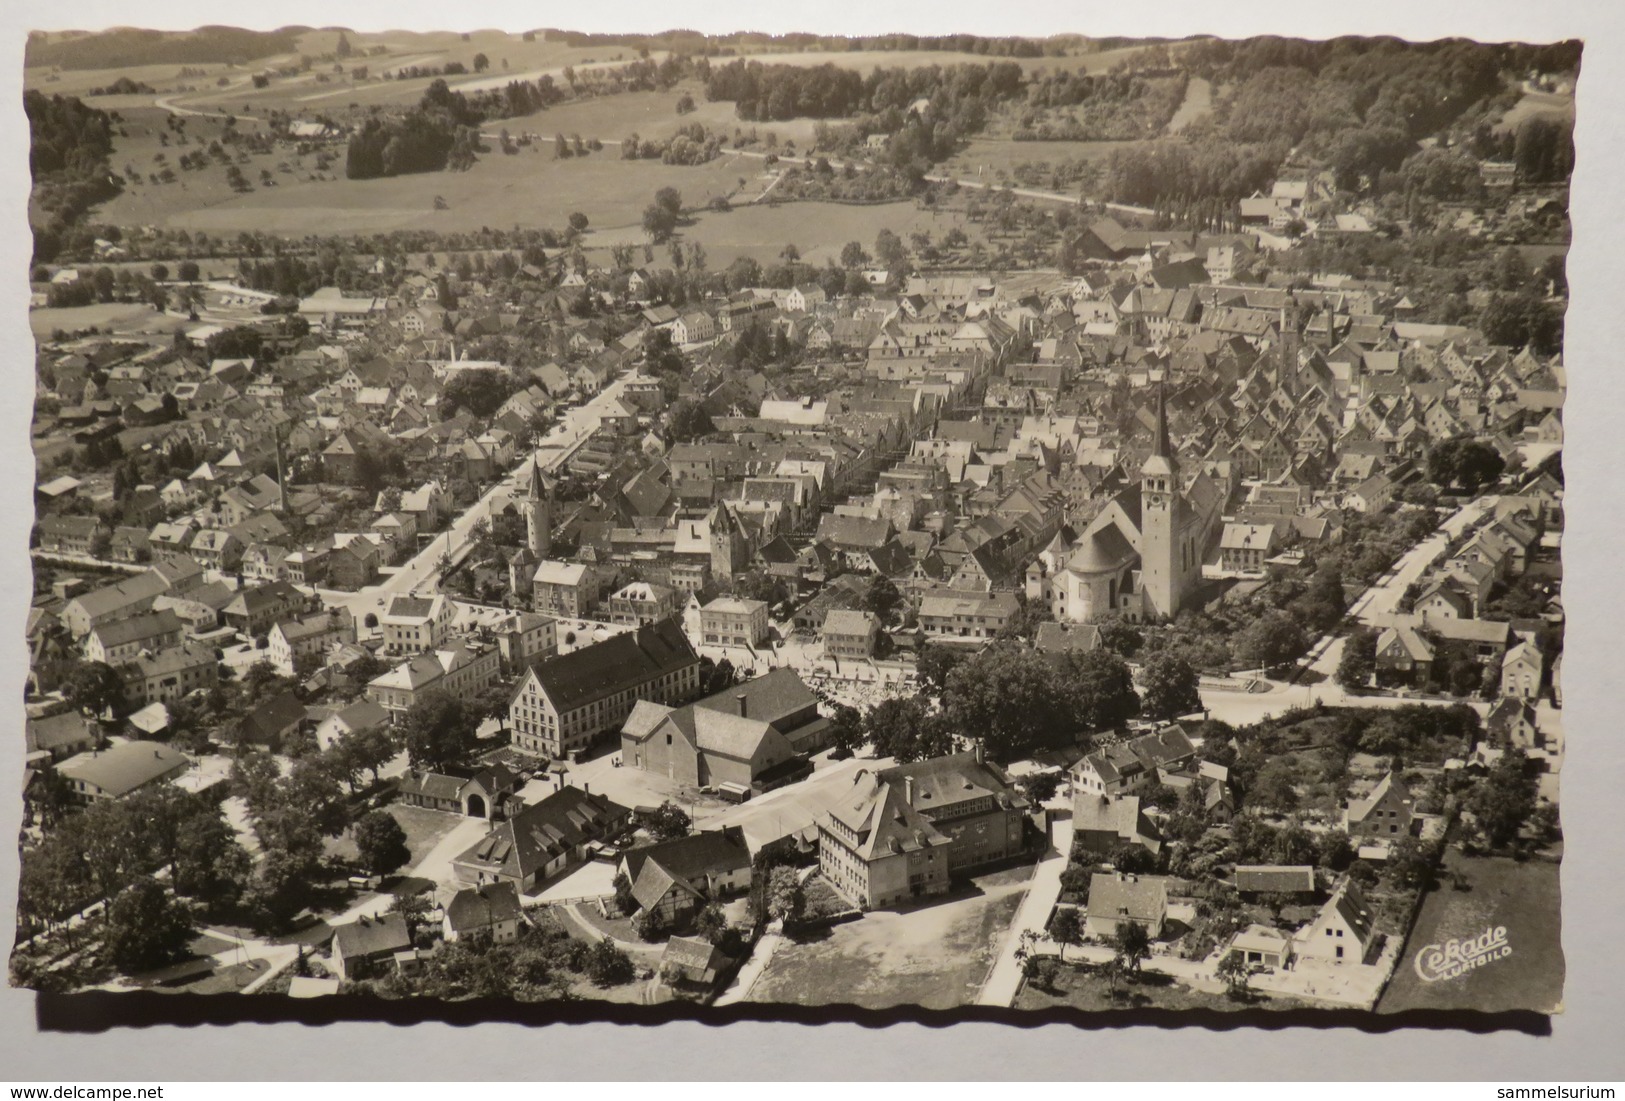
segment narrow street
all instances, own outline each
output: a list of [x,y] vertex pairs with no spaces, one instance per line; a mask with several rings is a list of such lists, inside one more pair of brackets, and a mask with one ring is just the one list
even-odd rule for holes
[[1000,952],[976,999],[976,1005],[1008,1007],[1014,1004],[1022,984],[1022,964],[1017,958],[1024,933],[1030,931],[1042,936],[1061,893],[1060,877],[1069,860],[1073,829],[1068,798],[1059,798],[1048,805],[1065,804],[1064,817],[1056,816],[1052,824],[1053,839],[1051,849],[1038,864],[1021,905],[1005,936]]
[[528,478],[533,463],[541,461],[546,472],[555,472],[600,424],[602,411],[619,398],[624,388],[624,379],[616,379],[588,402],[567,412],[542,441],[536,452],[493,485],[415,556],[377,584],[354,591],[318,590],[327,607],[346,607],[359,622],[369,613],[382,614],[392,596],[419,591],[436,591],[438,583],[436,575],[441,559],[467,548],[476,524],[491,517],[496,500],[516,494]]
[[[1269,681],[1270,691],[1253,693],[1202,687],[1202,699],[1210,717],[1235,725],[1248,725],[1295,708],[1323,704],[1330,706],[1390,707],[1423,704],[1446,706],[1458,701],[1412,696],[1362,694],[1355,699],[1334,680],[1346,637],[1342,627],[1318,640],[1308,651],[1305,672],[1295,682]],[[1491,495],[1471,501],[1446,519],[1435,533],[1402,556],[1378,582],[1365,590],[1350,606],[1347,617],[1365,626],[1378,626],[1395,614],[1406,588],[1421,578],[1443,553],[1449,541],[1492,509],[1497,499]]]

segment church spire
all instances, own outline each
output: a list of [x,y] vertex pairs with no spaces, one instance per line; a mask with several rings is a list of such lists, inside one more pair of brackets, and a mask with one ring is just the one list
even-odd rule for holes
[[542,473],[540,455],[533,456],[531,475],[523,506],[526,519],[528,549],[537,561],[548,558],[551,552],[553,499],[550,486]]
[[546,480],[542,474],[539,454],[533,456],[531,475],[527,491],[527,500],[538,501],[545,499],[549,496]]
[[1166,409],[1166,380],[1158,382],[1156,421],[1153,455],[1170,459],[1172,455],[1167,422]]

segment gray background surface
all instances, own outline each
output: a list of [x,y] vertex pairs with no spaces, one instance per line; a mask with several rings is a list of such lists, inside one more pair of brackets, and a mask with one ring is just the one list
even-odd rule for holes
[[[28,440],[32,355],[24,308],[27,292],[27,129],[20,105],[22,48],[28,28],[343,25],[362,30],[562,27],[583,30],[655,31],[678,25],[703,30],[1021,34],[1293,36],[1384,34],[1416,39],[1459,36],[1490,40],[1587,40],[1579,91],[1568,329],[1566,600],[1569,619],[1565,687],[1568,750],[1561,802],[1569,852],[1563,866],[1564,944],[1568,954],[1567,1007],[1548,1037],[1429,1031],[1369,1035],[1348,1029],[1112,1030],[965,1024],[950,1027],[763,1024],[626,1026],[391,1026],[374,1024],[129,1028],[93,1035],[38,1032],[32,993],[0,987],[0,1081],[347,1079],[1046,1078],[1618,1080],[1625,1075],[1621,917],[1622,733],[1618,709],[1622,638],[1620,473],[1625,455],[1625,370],[1619,348],[1625,301],[1621,281],[1625,108],[1625,17],[1617,0],[1590,3],[1384,0],[1345,3],[1173,0],[1152,4],[1049,5],[1038,0],[952,0],[804,5],[708,0],[681,5],[647,0],[594,5],[500,2],[469,4],[289,0],[254,6],[175,0],[138,4],[105,0],[14,0],[0,6],[0,149],[0,339],[6,391],[0,407],[0,624],[0,701],[20,701],[25,658],[21,627],[30,589],[25,548],[34,476]],[[20,817],[21,707],[0,704],[0,837],[14,837]],[[15,902],[16,853],[0,843],[0,941],[8,945]]]

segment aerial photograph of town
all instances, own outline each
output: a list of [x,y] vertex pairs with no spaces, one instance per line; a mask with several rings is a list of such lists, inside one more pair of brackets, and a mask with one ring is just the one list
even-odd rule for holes
[[1307,1013],[1561,1013],[1565,967],[1560,935],[1566,253],[1580,44],[1443,41],[781,34],[217,27],[33,33],[26,44],[34,461],[26,723],[18,919],[8,982],[43,993],[121,992],[673,1006],[702,1021],[719,1006],[911,1011]]

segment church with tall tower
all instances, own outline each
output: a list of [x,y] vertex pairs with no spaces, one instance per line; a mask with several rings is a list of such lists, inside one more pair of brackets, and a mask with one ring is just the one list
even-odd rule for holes
[[1177,453],[1170,440],[1164,394],[1159,386],[1152,449],[1141,468],[1139,482],[1113,497],[1073,544],[1058,536],[1026,569],[1025,588],[1028,599],[1046,601],[1057,621],[1086,624],[1113,612],[1132,621],[1154,622],[1173,620],[1200,589],[1202,563],[1217,515],[1214,495],[1204,494],[1213,504],[1207,516],[1192,504],[1180,471]]
[[1197,546],[1199,524],[1183,494],[1177,456],[1169,441],[1164,390],[1159,386],[1155,436],[1152,453],[1141,468],[1140,584],[1143,601],[1142,618],[1149,621],[1173,620],[1200,580],[1202,547]]

